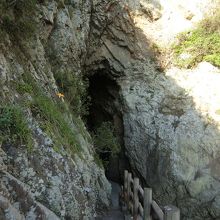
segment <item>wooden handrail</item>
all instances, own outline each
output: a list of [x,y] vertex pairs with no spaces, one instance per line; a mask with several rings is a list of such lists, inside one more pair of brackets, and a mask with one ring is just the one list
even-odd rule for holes
[[142,216],[144,216],[144,210],[141,203],[139,201],[139,208],[138,206],[140,214]]
[[[132,178],[132,174],[125,170],[124,173],[124,181],[123,192],[124,196],[123,197],[128,208],[132,215],[134,220],[136,220],[140,218],[140,217],[144,220],[153,220],[153,218],[152,213],[156,214],[158,220],[180,220],[180,210],[176,207],[171,205],[167,206],[165,206],[162,210],[161,208],[152,198],[152,189],[150,188],[145,188],[143,189],[139,183],[139,179],[137,178]],[[141,202],[142,200],[143,204]]]
[[139,185],[139,189],[138,187],[140,193],[142,196],[143,198],[144,196],[144,191],[141,186],[142,185]]
[[157,216],[158,216],[159,220],[163,220],[164,218],[164,214],[162,210],[159,206],[155,201],[152,201],[152,207]]

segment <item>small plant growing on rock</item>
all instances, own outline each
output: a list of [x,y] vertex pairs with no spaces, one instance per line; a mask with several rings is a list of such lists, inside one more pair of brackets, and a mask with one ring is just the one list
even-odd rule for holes
[[32,136],[26,120],[20,107],[13,105],[8,105],[0,107],[0,136],[2,141],[11,142],[17,142],[17,141],[21,144],[26,144],[28,148],[31,148],[32,142]]
[[60,138],[60,143],[64,145],[68,148],[73,152],[78,152],[80,151],[80,147],[75,134],[71,126],[67,121],[63,114],[60,112],[59,108],[50,98],[45,95],[41,94],[40,94],[35,97],[31,106],[31,110],[35,117],[39,117],[42,121],[43,127],[47,130],[49,130]]
[[88,81],[84,79],[79,75],[75,75],[74,73],[70,72],[60,72],[55,74],[55,78],[60,90],[62,94],[64,94],[66,100],[68,101],[73,112],[76,116],[85,116],[88,114],[88,110],[90,101],[90,98],[87,93],[88,83]]
[[68,112],[68,110],[62,101],[58,99],[54,99],[51,97],[47,96],[45,91],[39,86],[30,73],[26,72],[23,76],[24,83],[19,87],[22,92],[27,91],[31,92],[32,99],[29,104],[29,107],[33,115],[38,121],[41,127],[48,135],[53,137],[56,143],[56,150],[58,150],[59,146],[63,146],[73,154],[81,152],[81,148],[76,136],[76,134],[71,124],[71,120],[68,120],[66,116]]
[[[120,152],[120,145],[118,140],[114,133],[114,129],[112,123],[108,122],[103,122],[96,130],[93,136],[94,143],[96,154],[100,156],[98,157],[101,158],[104,165],[104,166],[107,165],[110,157],[114,157],[116,155]],[[100,164],[100,160],[96,160],[99,161]]]
[[16,90],[21,94],[30,93],[34,90],[33,89],[31,85],[26,83],[18,83],[16,86]]

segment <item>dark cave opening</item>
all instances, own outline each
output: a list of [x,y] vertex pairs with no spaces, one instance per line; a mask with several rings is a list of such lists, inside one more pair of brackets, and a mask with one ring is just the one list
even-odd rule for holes
[[98,73],[95,74],[89,77],[89,87],[88,91],[91,98],[91,104],[89,110],[89,114],[87,120],[89,130],[91,130],[92,131],[104,121],[109,121],[113,122],[113,115],[116,111],[116,110],[113,103],[114,103],[117,98],[118,93],[119,89],[115,81],[109,78],[102,74]]
[[98,71],[88,77],[89,81],[89,85],[88,92],[91,99],[91,104],[89,110],[89,114],[87,118],[87,125],[90,132],[94,132],[103,122],[111,122],[115,130],[115,134],[119,141],[120,147],[121,145],[121,150],[119,154],[115,157],[111,157],[109,153],[99,155],[101,159],[108,159],[109,161],[105,171],[107,178],[112,181],[120,183],[122,182],[123,174],[123,170],[128,167],[128,163],[124,154],[124,143],[123,139],[124,135],[123,122],[123,117],[122,117],[120,100],[119,96],[120,92],[120,87],[115,79],[109,77],[109,75],[102,71]]

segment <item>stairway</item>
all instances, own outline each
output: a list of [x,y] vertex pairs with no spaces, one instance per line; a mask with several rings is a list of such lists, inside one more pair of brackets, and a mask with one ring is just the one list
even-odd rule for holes
[[111,182],[112,187],[111,200],[112,204],[110,209],[105,215],[101,217],[97,217],[96,220],[122,220],[126,219],[124,214],[121,210],[121,208],[119,204],[119,195],[121,190],[119,185],[117,183],[113,182]]

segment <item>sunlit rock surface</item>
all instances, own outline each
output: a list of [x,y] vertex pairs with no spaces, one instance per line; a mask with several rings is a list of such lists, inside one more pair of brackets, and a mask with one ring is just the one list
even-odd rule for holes
[[[154,188],[156,198],[164,204],[169,203],[174,203],[181,209],[184,219],[212,219],[219,216],[220,195],[219,170],[220,163],[218,159],[220,154],[219,147],[220,141],[219,134],[220,130],[219,111],[219,86],[220,80],[219,75],[220,71],[208,64],[208,72],[202,70],[207,70],[207,64],[201,64],[197,69],[190,71],[184,71],[173,68],[166,73],[155,75],[154,80],[149,80],[153,73],[149,72],[144,80],[132,79],[132,84],[127,81],[123,81],[122,92],[125,103],[124,126],[125,124],[125,144],[130,162],[135,171],[143,177],[148,185]],[[202,205],[203,209],[199,210]]]

